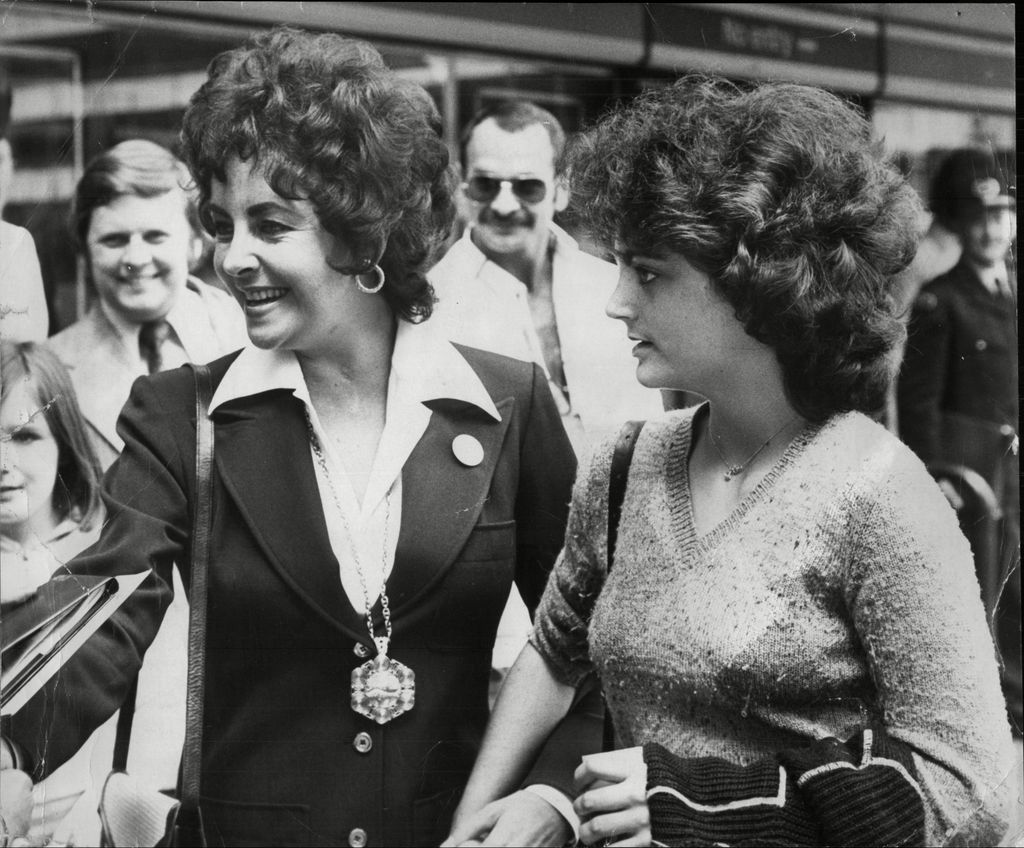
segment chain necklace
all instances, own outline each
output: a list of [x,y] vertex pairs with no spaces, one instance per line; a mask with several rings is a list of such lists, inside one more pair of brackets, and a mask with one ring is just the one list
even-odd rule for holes
[[726,471],[723,477],[724,481],[728,482],[743,472],[766,447],[788,426],[796,419],[795,417],[788,420],[764,442],[742,463],[737,465],[731,464],[725,456],[719,445],[716,437],[711,429],[710,419],[708,423],[708,431],[710,440],[722,462],[726,467]]
[[[340,502],[320,440],[315,432],[307,406],[305,414],[310,444],[327,484],[349,540],[354,563],[364,598],[365,615],[368,632],[377,649],[377,655],[351,672],[351,707],[356,712],[382,725],[413,708],[415,696],[415,674],[411,669],[387,656],[392,634],[391,618],[385,576],[381,577],[380,598],[386,635],[376,636],[372,618],[372,606],[366,579],[361,564],[357,543]],[[390,492],[385,495],[384,543],[382,561],[386,560],[388,527],[390,516]]]

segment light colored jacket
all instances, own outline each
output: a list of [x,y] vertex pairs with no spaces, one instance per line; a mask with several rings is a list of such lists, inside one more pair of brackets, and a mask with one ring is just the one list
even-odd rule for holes
[[[97,303],[81,319],[50,338],[47,343],[68,369],[83,413],[90,427],[90,435],[104,471],[122,450],[123,443],[116,431],[117,419],[136,378],[142,374],[137,349],[129,350]],[[243,346],[247,340],[243,313],[233,299],[223,292],[190,276],[184,290],[166,317],[189,362],[208,362]]]

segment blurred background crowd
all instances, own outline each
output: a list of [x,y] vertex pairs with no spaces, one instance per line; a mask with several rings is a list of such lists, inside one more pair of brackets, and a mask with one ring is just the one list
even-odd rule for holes
[[[181,116],[210,59],[252,32],[281,22],[371,39],[390,66],[427,89],[438,103],[450,149],[455,152],[460,129],[480,107],[511,97],[526,98],[553,113],[571,134],[613,104],[671,80],[684,71],[714,71],[736,79],[785,79],[828,87],[864,107],[923,195],[944,154],[958,147],[979,147],[996,152],[1014,177],[1014,8],[1012,4],[835,3],[831,4],[451,3],[356,2],[248,3],[173,0],[0,2],[0,58],[15,90],[9,133],[16,168],[7,193],[4,220],[27,227],[38,247],[50,314],[50,334],[63,329],[86,311],[88,294],[66,229],[71,196],[87,159],[125,139],[147,138],[175,151]],[[958,249],[954,235],[936,225],[906,281],[909,289],[955,265]],[[215,282],[208,256],[197,267],[199,277]]]

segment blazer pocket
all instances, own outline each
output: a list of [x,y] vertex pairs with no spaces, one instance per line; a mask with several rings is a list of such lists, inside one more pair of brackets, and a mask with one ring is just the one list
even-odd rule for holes
[[204,820],[207,843],[212,846],[268,846],[306,846],[313,841],[309,825],[309,806],[296,804],[267,804],[226,801],[203,797],[200,804]]
[[515,577],[516,553],[516,527],[515,520],[476,526],[444,579],[438,586],[436,608],[428,640],[430,648],[446,651],[492,651],[499,621]]

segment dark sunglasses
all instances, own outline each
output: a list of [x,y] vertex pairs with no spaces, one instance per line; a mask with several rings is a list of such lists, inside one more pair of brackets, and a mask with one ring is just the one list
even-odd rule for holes
[[466,195],[475,202],[488,203],[494,200],[499,193],[503,184],[508,183],[514,195],[523,202],[530,203],[537,203],[543,200],[547,193],[547,185],[543,180],[535,178],[515,179],[502,179],[484,176],[476,176],[469,179],[464,185]]

